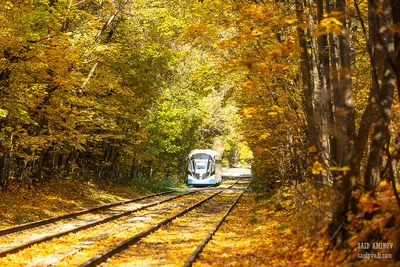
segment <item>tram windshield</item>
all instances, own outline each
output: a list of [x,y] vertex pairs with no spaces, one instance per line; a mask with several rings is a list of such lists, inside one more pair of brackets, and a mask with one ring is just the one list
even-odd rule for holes
[[206,170],[207,168],[207,161],[195,161],[195,169],[198,170]]
[[201,153],[197,153],[199,154],[194,154],[192,157],[195,159],[201,159],[206,160],[210,158],[211,157],[207,154]]

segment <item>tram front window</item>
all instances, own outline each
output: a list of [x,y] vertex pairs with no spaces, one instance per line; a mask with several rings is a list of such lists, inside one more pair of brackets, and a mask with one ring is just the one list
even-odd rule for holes
[[207,162],[195,162],[195,169],[198,170],[206,170],[207,166]]
[[208,162],[207,160],[203,160],[195,159],[194,162],[194,168],[195,166],[194,172],[194,176],[198,179],[206,179],[207,177],[207,168]]

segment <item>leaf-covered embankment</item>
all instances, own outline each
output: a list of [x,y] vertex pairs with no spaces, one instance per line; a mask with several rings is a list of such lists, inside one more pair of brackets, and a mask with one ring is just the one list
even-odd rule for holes
[[0,194],[0,228],[8,227],[12,225],[20,224],[55,216],[108,203],[115,202],[137,197],[142,194],[143,190],[139,191],[136,187],[130,186],[113,186],[94,184],[90,182],[79,182],[71,180],[65,180],[61,181],[55,180],[42,185],[40,189],[33,190],[10,188],[10,191]]
[[[194,266],[396,266],[392,259],[369,259],[365,258],[359,259],[359,255],[365,253],[357,247],[351,247],[345,250],[332,251],[325,256],[330,240],[325,231],[326,227],[311,235],[305,236],[311,210],[304,207],[308,204],[311,209],[316,207],[308,203],[303,203],[302,210],[295,208],[295,197],[283,202],[283,208],[277,210],[274,204],[276,197],[268,198],[264,195],[254,194],[245,194],[201,254]],[[354,235],[353,243],[362,239],[362,234]],[[375,250],[376,253],[387,254],[393,252],[388,250]],[[381,199],[374,202],[374,208],[381,206]],[[320,225],[326,224],[321,221],[313,223]],[[310,231],[315,231],[314,227],[309,227]],[[378,221],[374,221],[372,225],[377,225]]]

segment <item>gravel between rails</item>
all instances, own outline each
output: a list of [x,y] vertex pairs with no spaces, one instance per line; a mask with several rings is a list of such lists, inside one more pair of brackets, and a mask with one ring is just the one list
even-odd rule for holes
[[182,266],[199,244],[214,226],[232,204],[241,192],[233,191],[227,191],[215,197],[210,201],[191,211],[185,215],[174,220],[165,226],[130,247],[125,251],[116,255],[99,266]]

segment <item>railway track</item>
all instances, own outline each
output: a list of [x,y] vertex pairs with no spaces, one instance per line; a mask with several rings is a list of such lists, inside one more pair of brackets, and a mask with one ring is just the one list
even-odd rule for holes
[[203,239],[190,256],[187,260],[184,265],[184,267],[191,267],[192,265],[195,261],[197,257],[201,252],[206,245],[211,239],[212,237],[225,220],[234,207],[250,185],[250,183],[248,183],[245,187],[243,191],[239,194],[224,214],[211,230],[209,232],[205,238]]
[[19,232],[25,230],[30,229],[41,226],[59,221],[76,217],[80,216],[85,214],[92,213],[127,204],[134,202],[159,196],[175,192],[175,189],[170,191],[164,192],[138,198],[120,202],[108,204],[92,208],[74,212],[46,219],[40,220],[11,227],[0,229],[0,236],[2,236],[13,233]]
[[[0,266],[12,266],[6,263],[13,262],[17,257],[26,259],[22,265],[33,266],[41,266],[58,265],[59,261],[61,266],[70,258],[77,254],[88,249],[92,250],[91,246],[101,242],[108,243],[113,236],[123,236],[135,232],[145,231],[149,225],[154,225],[154,221],[172,220],[173,214],[181,213],[196,203],[210,199],[218,193],[208,192],[202,189],[197,189],[190,192],[177,194],[174,190],[137,199],[108,205],[44,220],[20,226],[0,230]],[[239,180],[231,182],[226,182],[220,185],[221,189],[225,189],[234,186]],[[30,240],[25,240],[28,234]],[[65,266],[72,266],[68,262]]]
[[[47,241],[86,229],[121,218],[121,217],[128,216],[133,213],[172,200],[186,195],[195,193],[196,191],[175,195],[145,203],[141,203],[139,202],[149,198],[155,198],[173,193],[174,192],[166,192],[162,194],[157,194],[140,199],[134,202],[130,201],[127,205],[122,202],[118,209],[115,209],[116,206],[109,207],[105,207],[84,213],[80,216],[72,216],[76,219],[70,219],[70,217],[65,220],[62,218],[55,221],[60,223],[52,224],[46,221],[41,225],[35,226],[11,233],[0,237],[0,257],[2,257],[19,251],[35,244],[39,244]],[[26,240],[26,231],[30,231],[30,233],[29,240]]]
[[[200,190],[206,190],[204,189],[194,189],[194,192],[168,197],[163,196],[176,194],[177,190],[172,190],[129,200],[100,206],[46,219],[32,222],[2,229],[0,229],[0,257],[19,251],[34,244],[38,244],[67,234],[75,232],[128,215],[133,212],[139,211],[146,208],[163,203],[182,196],[193,193]],[[26,238],[26,231],[32,231],[32,234],[28,240]],[[144,203],[140,203],[149,199],[154,201]],[[221,187],[226,186],[226,182],[222,185]],[[20,235],[25,239],[21,240]]]
[[[124,263],[131,267],[133,261],[135,266],[147,265],[145,266],[157,266],[170,265],[172,262],[167,262],[168,256],[162,255],[167,251],[174,251],[169,259],[173,261],[176,266],[191,266],[201,251],[218,229],[250,184],[248,181],[247,183],[240,185],[243,189],[238,195],[236,192],[226,193],[227,191],[220,191],[213,194],[176,214],[172,215],[149,228],[133,236],[97,255],[85,262],[79,265],[79,267],[85,267],[96,266],[103,263],[101,266],[124,266]],[[181,255],[185,252],[190,252],[193,247],[193,239],[199,241],[198,246],[193,249],[193,253],[187,255],[187,260],[181,264],[177,263],[177,255]],[[154,232],[160,229],[163,225],[167,225],[160,234],[150,235]],[[163,251],[164,253],[157,254],[149,256],[148,251]],[[215,219],[219,216],[208,216],[211,214],[220,214],[223,213],[220,219],[215,222]],[[197,222],[194,227],[190,227],[190,223]],[[164,244],[170,244],[169,248],[165,248]],[[171,236],[170,232],[175,232],[175,236]],[[210,228],[208,233],[203,230]],[[199,220],[199,218],[206,218],[206,220]],[[214,201],[206,204],[209,200]],[[175,250],[170,247],[176,246]],[[183,219],[176,219],[183,216]],[[199,238],[205,235],[204,239]],[[145,255],[141,259],[140,255]],[[189,246],[189,250],[185,249]],[[207,217],[201,215],[208,215]]]
[[[96,256],[82,264],[79,267],[97,266],[99,263],[102,266],[132,266],[133,261],[135,266],[191,266],[204,247],[218,229],[250,184],[250,180],[245,183],[239,185],[243,190],[239,193],[232,191],[220,191],[213,194],[207,198],[170,217],[148,229],[139,233]],[[151,234],[163,226],[165,227],[158,233]],[[159,254],[154,254],[154,251],[164,251]]]

